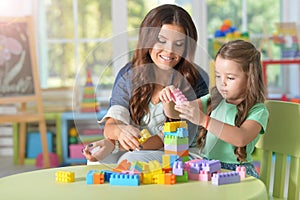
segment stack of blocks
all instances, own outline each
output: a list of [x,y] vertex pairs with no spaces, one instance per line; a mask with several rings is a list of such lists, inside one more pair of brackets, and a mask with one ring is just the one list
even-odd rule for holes
[[98,112],[99,110],[99,103],[97,102],[95,90],[94,85],[92,81],[92,78],[90,70],[87,70],[87,76],[86,83],[83,90],[83,98],[81,104],[81,112]]
[[[188,139],[188,132],[187,125],[186,121],[177,121],[175,122],[166,122],[164,126],[164,153],[168,155],[176,155],[182,159],[183,161],[187,161],[189,160],[188,153],[188,146],[189,148]],[[173,163],[170,163],[171,167]]]

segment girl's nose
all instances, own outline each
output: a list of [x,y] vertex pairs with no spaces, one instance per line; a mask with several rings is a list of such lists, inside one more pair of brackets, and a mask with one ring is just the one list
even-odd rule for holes
[[224,76],[221,80],[221,84],[224,86],[226,86],[226,78]]

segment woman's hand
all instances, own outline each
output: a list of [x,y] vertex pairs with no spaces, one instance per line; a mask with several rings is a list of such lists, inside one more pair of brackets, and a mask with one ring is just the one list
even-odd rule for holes
[[176,88],[172,85],[171,85],[169,86],[168,86],[161,90],[159,94],[159,98],[162,103],[171,103],[169,102],[173,101],[173,96],[172,98],[173,92]]
[[191,122],[197,125],[204,126],[205,122],[205,115],[200,109],[198,102],[198,100],[193,100],[195,101],[188,101],[183,103],[179,105],[175,105],[175,110],[179,112],[180,112],[179,117],[190,121]]
[[140,148],[140,144],[137,139],[140,137],[139,132],[140,134],[140,130],[137,128],[131,125],[127,125],[121,124],[117,126],[119,126],[120,132],[118,136],[118,140],[121,146],[126,150],[132,151],[135,150],[139,150]]
[[82,152],[84,156],[85,156],[87,160],[95,162],[96,161],[102,160],[110,154],[111,154],[115,147],[114,143],[110,140],[108,139],[104,139],[96,142],[91,143],[84,148]]

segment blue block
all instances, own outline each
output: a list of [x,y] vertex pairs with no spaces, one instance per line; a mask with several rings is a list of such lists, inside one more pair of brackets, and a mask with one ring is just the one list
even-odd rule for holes
[[[41,143],[40,134],[39,132],[30,132],[26,134],[26,157],[29,158],[36,158],[38,154],[42,153],[42,147]],[[53,145],[52,138],[52,134],[51,132],[47,132],[47,136],[48,152],[53,152]]]
[[140,179],[139,175],[133,174],[135,175],[125,174],[112,174],[110,178],[110,185],[121,186],[136,186],[140,185]]

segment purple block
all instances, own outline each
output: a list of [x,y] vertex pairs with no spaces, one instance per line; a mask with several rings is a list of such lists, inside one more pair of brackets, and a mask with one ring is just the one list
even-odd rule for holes
[[183,170],[184,172],[183,167],[183,162],[181,161],[177,161],[175,162],[174,162],[172,171],[173,173],[174,174],[180,176],[184,175],[183,174]]
[[190,173],[195,174],[199,174],[199,173],[202,168],[201,165],[202,167],[201,163],[191,163],[190,166]]
[[219,160],[212,160],[208,161],[204,163],[202,163],[202,170],[206,171],[210,173],[216,172],[220,170],[221,168],[221,164]]
[[240,176],[238,172],[232,171],[234,172],[226,172],[213,174],[213,176],[211,180],[213,185],[220,185],[234,183],[240,182]]

